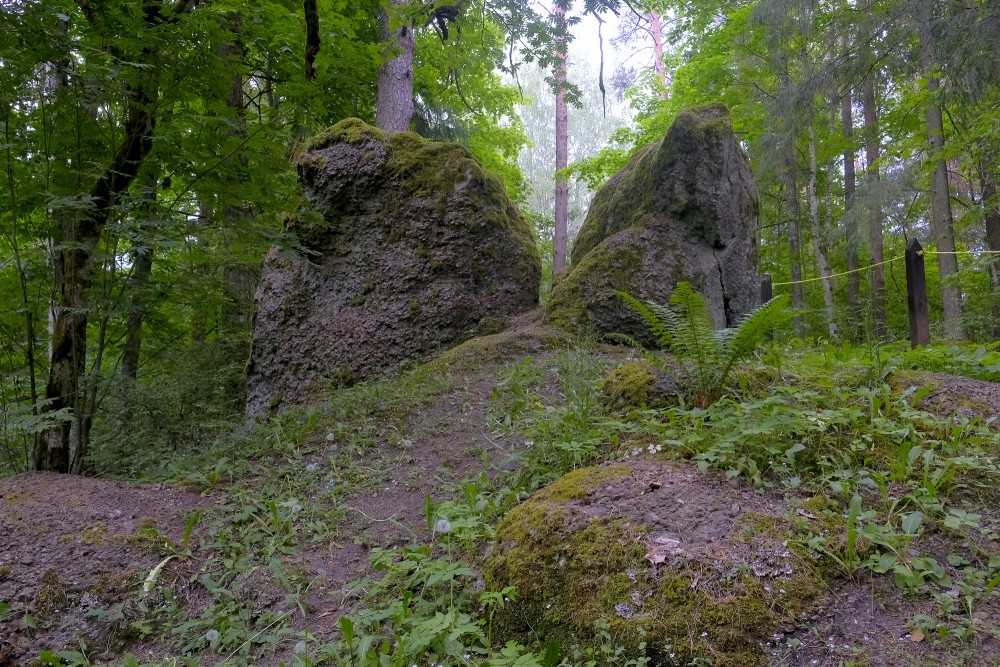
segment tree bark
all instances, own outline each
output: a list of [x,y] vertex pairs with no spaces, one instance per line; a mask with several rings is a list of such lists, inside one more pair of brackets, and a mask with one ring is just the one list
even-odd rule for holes
[[935,98],[940,83],[935,71],[937,64],[934,40],[932,31],[933,9],[932,0],[923,0],[920,9],[920,28],[919,33],[921,66],[930,98],[925,113],[925,123],[928,145],[927,158],[934,166],[930,179],[932,226],[938,251],[937,260],[942,296],[946,335],[950,338],[964,339],[962,323],[962,297],[958,277],[958,265],[955,247],[947,168],[946,162],[942,156],[945,141],[941,106]]
[[810,160],[809,183],[809,212],[813,246],[816,257],[820,275],[827,279],[820,281],[822,285],[828,332],[832,340],[837,338],[837,333],[832,288],[829,278],[831,274],[827,260],[824,242],[819,219],[819,200],[817,188],[817,175],[818,171],[815,130],[810,122],[809,133],[809,152]]
[[[800,205],[796,184],[795,129],[792,122],[791,110],[786,107],[781,110],[784,127],[784,164],[781,171],[782,182],[785,196],[787,231],[789,251],[789,263],[791,286],[791,306],[796,313],[793,317],[793,329],[797,338],[805,338],[803,312],[805,305],[804,287],[801,283],[802,273],[800,214]],[[790,83],[786,56],[781,56],[779,67],[779,75],[780,87],[783,92],[788,90]]]
[[[230,330],[246,327],[250,321],[253,297],[257,282],[257,265],[238,260],[228,259],[223,267],[223,303],[221,325]],[[220,50],[220,57],[231,65],[233,70],[230,89],[225,100],[235,116],[236,123],[226,133],[228,137],[247,138],[246,113],[247,103],[244,87],[244,69],[245,49],[241,43],[240,20],[239,15],[232,15],[229,20],[230,28],[234,38],[232,43],[224,45]],[[250,213],[245,204],[228,202],[223,206],[222,219],[224,237],[243,226]],[[240,150],[229,159],[228,165],[233,172],[229,179],[235,192],[239,192],[248,179],[247,173],[249,165],[246,154]]]
[[[981,202],[984,207],[985,229],[985,237],[987,250],[1000,253],[1000,193],[998,189],[995,161],[987,160],[982,160],[979,169],[982,186]],[[991,255],[989,262],[992,292],[994,296],[993,321],[993,334],[995,338],[1000,339],[1000,254]]]
[[[565,87],[567,72],[567,58],[565,38],[558,36],[556,48],[555,79],[557,88],[555,105],[556,145],[555,167],[556,171],[555,187],[553,255],[553,278],[558,279],[566,270],[566,265],[568,234],[568,199],[569,191],[567,179],[559,173],[566,168],[568,161],[568,109],[565,97]],[[557,2],[555,11],[557,30],[566,31],[565,8]]]
[[882,213],[879,201],[879,187],[880,175],[878,163],[880,148],[874,73],[870,70],[862,80],[862,100],[865,129],[866,185],[868,217],[870,261],[869,281],[872,303],[873,333],[876,338],[883,338],[885,334],[885,322],[886,318],[885,303],[884,262],[884,243]]
[[[142,329],[145,313],[144,288],[150,277],[153,264],[153,251],[152,244],[134,247],[133,268],[130,284],[132,295],[132,308],[127,320],[124,348],[122,357],[121,374],[130,381],[137,380],[141,348]],[[151,170],[146,189],[146,201],[140,210],[147,219],[156,214],[157,172]]]
[[[858,229],[857,218],[854,212],[854,196],[856,187],[855,156],[853,141],[853,110],[852,89],[849,84],[845,88],[841,102],[841,119],[842,131],[845,141],[845,148],[843,153],[844,171],[844,196],[845,206],[844,210],[846,245],[846,270],[854,272],[847,275],[847,302],[849,319],[851,323],[849,334],[850,338],[856,338],[857,325],[861,320],[861,313],[859,301],[860,281],[858,254]],[[847,37],[841,37],[841,50],[846,54],[849,50]]]
[[[409,130],[413,114],[414,59],[415,43],[413,25],[411,19],[405,18],[397,29],[392,29],[390,12],[379,10],[380,38],[383,48],[387,50],[385,63],[379,68],[376,107],[376,126],[384,131],[400,132]],[[390,7],[404,13],[409,5],[409,0],[390,0]]]
[[57,246],[53,256],[56,290],[56,305],[52,331],[49,377],[46,389],[47,411],[72,409],[73,419],[45,431],[36,443],[33,454],[33,463],[36,470],[81,473],[89,438],[90,422],[82,380],[86,370],[88,312],[90,307],[87,291],[91,285],[93,256],[103,230],[113,213],[118,199],[127,191],[152,147],[152,137],[155,126],[154,105],[147,86],[135,88],[127,105],[124,128],[124,140],[107,169],[90,191],[92,207],[81,214],[70,213],[52,233]]

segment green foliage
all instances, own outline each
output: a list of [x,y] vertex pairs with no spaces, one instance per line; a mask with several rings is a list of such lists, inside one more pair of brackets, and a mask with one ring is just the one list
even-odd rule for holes
[[921,347],[914,350],[907,350],[889,359],[889,363],[898,368],[941,372],[993,382],[1000,382],[1000,351],[996,351],[1000,344],[995,343],[988,346],[982,345],[974,347],[942,346]]
[[780,295],[746,315],[736,327],[715,331],[706,300],[688,283],[680,282],[670,300],[670,308],[651,302],[643,302],[625,293],[617,292],[627,305],[641,317],[662,348],[669,349],[675,356],[695,404],[704,406],[712,403],[722,395],[735,365],[750,358],[772,330],[780,326],[786,312],[787,298]]

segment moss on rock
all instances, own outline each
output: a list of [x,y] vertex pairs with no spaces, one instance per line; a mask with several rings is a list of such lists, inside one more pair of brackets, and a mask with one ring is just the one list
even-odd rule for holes
[[322,149],[332,144],[341,142],[353,144],[361,143],[367,140],[372,140],[385,143],[385,134],[379,129],[366,123],[358,118],[347,118],[314,136],[306,145],[306,151],[314,151]]
[[573,332],[623,333],[646,340],[647,334],[638,319],[616,299],[615,291],[625,291],[639,298],[665,302],[679,280],[690,282],[707,298],[716,327],[733,326],[757,304],[756,240],[759,206],[748,159],[733,131],[731,116],[723,104],[688,109],[677,116],[664,139],[638,150],[619,173],[597,192],[573,246],[572,265],[567,276],[555,286],[546,307],[546,322]]
[[620,511],[602,515],[589,504],[623,477],[636,473],[631,466],[617,465],[576,470],[541,491],[509,513],[498,528],[496,544],[483,569],[488,590],[516,589],[514,598],[494,617],[494,629],[502,640],[541,641],[553,638],[563,646],[597,647],[601,641],[596,625],[602,622],[628,658],[645,653],[653,666],[685,665],[698,656],[708,658],[718,667],[747,667],[764,664],[763,641],[780,625],[799,613],[821,594],[821,585],[804,569],[786,577],[756,576],[751,568],[730,567],[708,552],[702,559],[692,552],[654,566],[649,559],[650,528],[621,507],[628,501],[615,502]]
[[463,342],[483,330],[498,331],[509,318],[538,306],[541,260],[530,226],[508,195],[500,178],[486,171],[469,151],[459,144],[429,141],[413,133],[385,133],[357,119],[345,119],[317,136],[295,160],[308,205],[286,219],[286,229],[297,234],[303,249],[272,250],[265,259],[257,303],[251,360],[248,366],[248,416],[264,416],[280,404],[301,403],[338,384],[364,379]]
[[656,379],[648,361],[634,361],[619,366],[612,370],[604,379],[601,386],[602,391],[612,404],[616,406],[639,407],[647,404],[650,396],[650,391]]

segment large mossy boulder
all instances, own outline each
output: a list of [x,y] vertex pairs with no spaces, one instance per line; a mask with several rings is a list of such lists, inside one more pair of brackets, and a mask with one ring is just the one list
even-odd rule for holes
[[248,416],[264,416],[283,404],[306,402],[324,388],[361,379],[391,368],[404,361],[444,350],[484,330],[495,333],[507,317],[537,306],[541,271],[540,258],[529,226],[507,194],[500,178],[485,171],[468,150],[458,144],[430,142],[412,133],[384,133],[354,118],[341,122],[314,138],[297,160],[298,173],[312,210],[289,217],[286,227],[300,238],[301,250],[272,249],[266,257],[256,299],[253,348],[248,371]]
[[545,310],[545,322],[574,332],[621,333],[651,343],[645,327],[614,292],[621,291],[643,299],[666,303],[678,281],[689,281],[708,301],[716,327],[734,326],[742,316],[758,305],[756,234],[759,222],[759,205],[749,162],[733,130],[730,111],[722,104],[686,110],[677,116],[664,139],[644,147],[594,197],[587,216],[573,245],[571,270],[555,287]]
[[651,666],[686,665],[696,658],[709,658],[716,667],[748,667],[765,662],[765,640],[819,603],[825,587],[804,558],[788,550],[784,506],[751,490],[741,490],[689,467],[638,458],[622,463],[575,470],[509,512],[498,528],[496,542],[485,560],[484,577],[488,591],[514,587],[515,594],[494,619],[494,631],[502,641],[556,641],[563,647],[600,647],[602,627],[624,652],[622,658],[646,655]]

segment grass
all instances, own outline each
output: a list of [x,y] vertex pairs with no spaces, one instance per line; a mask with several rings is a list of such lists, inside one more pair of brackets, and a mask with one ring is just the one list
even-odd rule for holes
[[[728,396],[708,406],[617,410],[598,388],[621,354],[596,345],[561,345],[529,357],[516,350],[508,362],[483,366],[433,363],[390,378],[341,390],[320,402],[188,450],[139,450],[121,459],[99,450],[94,457],[126,477],[175,483],[226,500],[195,519],[184,545],[151,540],[163,557],[173,556],[149,593],[95,613],[123,649],[143,641],[167,647],[171,656],[149,664],[126,655],[118,665],[268,664],[311,665],[517,665],[653,665],[654,650],[625,653],[607,626],[596,626],[592,635],[560,647],[497,642],[493,619],[518,592],[479,590],[481,560],[505,514],[530,494],[577,468],[640,456],[690,462],[709,474],[740,481],[788,502],[788,544],[833,580],[885,582],[922,609],[908,624],[944,650],[959,653],[997,633],[980,610],[996,610],[1000,583],[1000,537],[997,533],[998,432],[979,419],[939,417],[915,408],[919,391],[895,392],[884,381],[890,367],[940,364],[941,352],[913,354],[852,348],[778,349],[754,362],[739,369]],[[497,461],[483,445],[465,447],[460,456],[483,457],[481,472],[450,480],[451,470],[438,473],[450,490],[424,502],[425,528],[413,529],[411,545],[370,547],[371,575],[352,586],[350,611],[331,629],[334,618],[319,618],[309,600],[327,585],[306,556],[354,538],[354,496],[391,483],[385,457],[396,457],[404,471],[415,441],[447,432],[456,420],[474,415],[469,376],[476,371],[493,378],[481,430],[491,442],[522,443]],[[963,349],[955,357],[976,375],[993,363],[989,355]],[[79,646],[60,655],[64,664],[92,665],[85,637]],[[688,664],[711,664],[710,657],[693,652]],[[418,489],[424,480],[410,476],[396,481]],[[453,413],[441,413],[443,403],[457,406]]]

